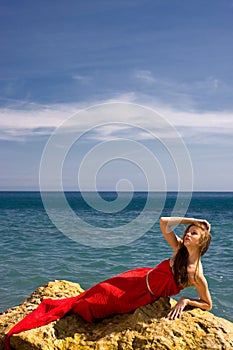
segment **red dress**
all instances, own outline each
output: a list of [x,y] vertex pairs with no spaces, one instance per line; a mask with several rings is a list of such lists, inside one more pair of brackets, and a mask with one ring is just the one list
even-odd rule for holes
[[140,268],[128,271],[104,281],[94,286],[77,296],[69,298],[53,300],[54,299],[44,299],[39,306],[11,329],[7,334],[5,340],[5,349],[10,350],[9,340],[11,335],[27,330],[45,325],[62,317],[68,312],[71,311],[82,317],[85,320],[89,322],[116,314],[124,314],[132,311],[139,307],[150,303],[156,300],[160,297],[165,297],[174,295],[179,293],[182,288],[176,284],[168,259],[162,262],[156,268]]

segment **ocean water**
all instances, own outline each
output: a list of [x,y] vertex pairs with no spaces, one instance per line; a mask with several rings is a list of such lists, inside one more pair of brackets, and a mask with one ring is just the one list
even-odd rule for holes
[[[128,226],[145,209],[148,193],[135,193],[128,204],[117,212],[105,212],[94,209],[84,201],[81,194],[76,192],[66,192],[66,198],[73,210],[82,220],[95,229],[96,241],[92,241],[85,232],[72,239],[68,235],[61,233],[51,220],[46,212],[39,192],[0,192],[0,274],[1,278],[0,289],[0,312],[19,304],[38,287],[56,279],[64,279],[79,283],[85,289],[100,281],[126,270],[138,267],[154,266],[162,260],[171,256],[172,251],[165,241],[160,231],[158,219],[160,215],[175,215],[179,216],[187,205],[187,194],[181,194],[180,208],[173,209],[177,199],[177,193],[170,192],[166,194],[162,208],[153,207],[153,202],[147,210],[144,216],[140,217],[140,225],[136,220],[134,225]],[[212,242],[208,251],[202,259],[205,273],[213,300],[213,308],[211,312],[218,316],[223,317],[233,322],[233,305],[232,301],[233,279],[233,221],[233,193],[207,192],[193,192],[186,216],[208,219],[212,226]],[[54,213],[59,212],[59,217],[63,217],[65,224],[66,212],[61,210],[57,202],[56,193],[51,193],[51,207]],[[104,243],[112,241],[99,234],[103,228],[107,228],[109,233],[114,232],[118,236],[114,244],[106,247]],[[113,192],[100,193],[101,197],[110,207],[117,198],[117,194]],[[184,290],[181,294],[194,297],[198,295],[193,287]],[[177,227],[178,235],[183,231],[183,227]],[[148,222],[152,222],[151,228],[147,229]],[[93,193],[85,194],[93,199]],[[82,232],[81,228],[77,226],[77,231]],[[116,229],[121,224],[120,232]]]

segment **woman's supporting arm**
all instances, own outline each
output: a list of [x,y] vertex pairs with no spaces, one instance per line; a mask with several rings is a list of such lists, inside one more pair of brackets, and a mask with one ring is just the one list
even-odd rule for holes
[[199,295],[200,299],[191,298],[187,297],[182,297],[177,303],[170,311],[167,316],[171,319],[175,319],[180,317],[184,308],[189,305],[189,306],[198,307],[205,310],[211,310],[212,306],[212,302],[207,282],[204,276],[205,275],[202,275],[198,276],[197,281],[193,284],[197,290],[197,291]]

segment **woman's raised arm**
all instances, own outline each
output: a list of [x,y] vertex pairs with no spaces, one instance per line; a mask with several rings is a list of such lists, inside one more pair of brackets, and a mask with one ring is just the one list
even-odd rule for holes
[[[173,224],[173,220],[171,223],[171,217],[161,217],[160,220],[160,227],[163,234],[165,238],[168,243],[173,249],[175,251],[179,248],[179,244],[181,241],[181,240],[175,233],[172,228],[173,225],[177,225],[178,224]],[[179,223],[180,223],[180,221],[176,222]]]
[[180,244],[181,240],[175,233],[172,228],[172,226],[176,226],[180,224],[191,224],[195,225],[197,223],[202,223],[206,225],[208,230],[210,230],[210,224],[205,220],[192,218],[180,217],[161,217],[160,220],[160,227],[163,234],[165,238],[168,243],[173,249],[175,251],[178,249]]

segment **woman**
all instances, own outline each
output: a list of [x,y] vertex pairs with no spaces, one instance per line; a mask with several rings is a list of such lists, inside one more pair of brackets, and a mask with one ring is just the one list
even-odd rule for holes
[[[161,217],[160,222],[161,230],[165,238],[174,251],[172,258],[165,260],[154,268],[140,268],[128,271],[100,283],[92,287],[78,296],[60,300],[44,299],[36,309],[17,324],[7,333],[5,340],[5,349],[10,350],[9,340],[11,335],[17,333],[44,325],[61,318],[68,312],[71,311],[82,317],[86,321],[90,322],[116,314],[121,314],[128,313],[134,310],[138,307],[148,304],[156,300],[160,297],[165,297],[178,294],[182,289],[192,285],[196,288],[199,295],[199,299],[182,297],[170,311],[168,315],[171,320],[181,316],[183,309],[188,305],[199,307],[206,310],[211,310],[212,304],[207,282],[204,276],[200,258],[207,250],[211,240],[210,225],[206,220],[201,220],[189,218],[167,217]],[[185,231],[182,239],[177,236],[172,230],[172,226],[176,226],[179,224],[190,224]]]
[[[162,217],[160,220],[160,227],[165,238],[174,251],[174,253],[170,261],[170,265],[172,268],[176,283],[184,288],[191,286],[195,287],[199,295],[200,299],[197,299],[182,297],[168,314],[171,319],[174,319],[180,316],[184,308],[188,305],[201,308],[209,311],[212,307],[212,302],[207,282],[204,276],[200,258],[208,249],[211,240],[210,225],[206,220],[201,220],[186,218],[168,218]],[[182,240],[175,234],[171,227],[180,223],[181,224],[189,224],[184,233]]]

